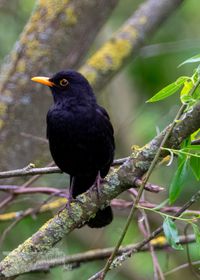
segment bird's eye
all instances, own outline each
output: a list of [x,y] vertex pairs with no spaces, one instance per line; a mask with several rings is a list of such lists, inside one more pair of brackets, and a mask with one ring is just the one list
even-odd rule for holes
[[67,79],[61,79],[60,81],[60,85],[63,86],[67,86],[69,83]]

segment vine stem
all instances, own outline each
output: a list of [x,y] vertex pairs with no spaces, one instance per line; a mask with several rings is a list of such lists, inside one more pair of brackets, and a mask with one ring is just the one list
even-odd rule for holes
[[[165,144],[173,129],[183,113],[187,106],[183,104],[178,111],[171,125],[166,132],[161,143],[149,168],[146,174],[143,178],[142,183],[138,191],[138,194],[132,207],[126,222],[125,226],[121,235],[113,252],[106,263],[106,264],[101,273],[99,279],[101,280],[105,279],[105,277],[110,268],[110,266],[112,263],[122,243],[130,224],[132,220],[139,203],[141,197],[145,186],[156,165],[162,150],[162,148]],[[198,79],[196,83],[191,90],[190,95],[193,95],[200,83],[200,79]]]

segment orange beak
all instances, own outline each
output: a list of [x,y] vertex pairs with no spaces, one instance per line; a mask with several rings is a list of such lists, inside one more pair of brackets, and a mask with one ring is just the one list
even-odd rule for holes
[[32,81],[40,83],[47,86],[52,87],[55,85],[53,82],[49,81],[49,78],[48,77],[44,77],[39,76],[31,78]]

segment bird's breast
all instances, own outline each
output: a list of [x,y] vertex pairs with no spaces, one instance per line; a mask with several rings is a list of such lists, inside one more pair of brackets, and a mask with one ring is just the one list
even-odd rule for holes
[[81,175],[91,171],[92,168],[96,169],[99,167],[95,167],[95,150],[99,148],[95,145],[95,134],[96,124],[95,119],[95,115],[88,111],[81,108],[78,110],[70,111],[56,110],[50,111],[47,116],[47,136],[49,140],[50,151],[55,162],[63,171],[72,174],[77,174],[77,171]]

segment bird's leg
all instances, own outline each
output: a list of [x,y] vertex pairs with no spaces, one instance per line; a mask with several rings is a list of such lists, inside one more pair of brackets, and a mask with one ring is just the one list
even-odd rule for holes
[[100,197],[100,186],[104,181],[105,180],[101,177],[100,172],[99,170],[95,181],[92,187],[93,190],[95,188],[97,192],[97,196],[99,200]]
[[74,181],[74,177],[73,176],[70,178],[70,182],[69,193],[68,195],[66,207],[70,214],[71,209],[70,204],[73,200],[73,195],[72,197],[73,189]]
[[73,197],[74,180],[74,179],[73,175],[70,179],[70,181],[69,194],[68,194],[66,207],[68,211],[70,216],[71,216],[71,205],[70,207],[71,202],[75,202],[84,203],[76,197]]
[[74,199],[72,195],[73,191],[73,187],[74,177],[71,177],[70,180],[69,192],[66,196],[67,201],[66,205],[59,210],[58,215],[58,217],[60,213],[61,213],[66,207],[68,211],[70,216],[71,216],[71,208],[70,204]]
[[102,178],[101,179],[100,171],[98,171],[98,172],[95,183],[97,191],[97,196],[99,200],[100,194],[100,186]]

